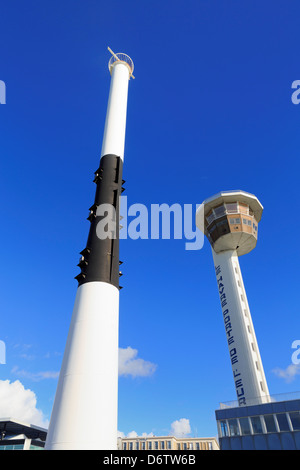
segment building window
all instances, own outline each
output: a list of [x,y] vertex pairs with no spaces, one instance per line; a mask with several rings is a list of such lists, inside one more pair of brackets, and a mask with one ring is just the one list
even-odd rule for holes
[[152,441],[149,441],[148,444],[148,450],[152,450]]
[[129,450],[133,450],[133,442],[130,442],[129,445]]
[[292,424],[293,430],[300,430],[300,412],[298,411],[294,411],[296,412],[290,412],[289,414]]
[[264,415],[265,425],[266,423],[266,428],[268,433],[276,432],[277,431],[276,428],[274,417],[273,415]]
[[142,444],[142,450],[145,450],[146,448],[146,443],[144,441],[140,444]]
[[158,441],[156,441],[155,440],[154,445],[155,450],[158,450]]
[[0,450],[23,450],[23,444],[11,444],[7,445],[2,445],[0,446]]
[[262,429],[261,421],[259,416],[254,416],[256,417],[250,417],[253,431],[254,434],[259,434],[263,432]]
[[178,442],[177,446],[177,450],[180,450],[180,444]]
[[163,441],[161,441],[161,449],[164,450],[165,448],[165,442]]
[[198,441],[196,444],[196,450],[200,450],[200,444]]
[[230,436],[238,436],[239,434],[238,424],[237,419],[231,419],[227,421],[229,422],[228,423],[230,432]]
[[187,450],[187,443],[183,443],[183,450]]
[[123,445],[123,450],[127,450],[127,446],[126,441]]
[[206,219],[209,226],[213,221],[215,217],[213,211],[208,217],[207,215]]
[[227,213],[237,213],[238,211],[237,203],[227,203],[226,206]]
[[276,414],[276,416],[280,431],[288,431],[290,430],[289,425],[286,414],[284,413],[279,413],[281,414]]
[[139,451],[139,443],[137,440],[135,446],[137,451],[138,449]]
[[241,223],[241,219],[239,218],[231,218],[229,220],[231,225],[232,224],[239,224]]
[[222,205],[218,207],[213,210],[215,215],[215,218],[217,218],[221,217],[226,214],[226,211],[224,205]]
[[167,441],[167,449],[170,450],[171,448],[171,441]]
[[242,221],[243,219],[243,224],[251,227],[252,225],[252,221],[251,219],[247,219],[243,218]]
[[251,434],[250,428],[249,421],[247,417],[244,417],[239,419],[241,430],[241,434],[243,435],[247,435]]
[[224,437],[230,436],[229,435],[228,429],[227,425],[227,422],[225,421],[220,421],[221,436]]

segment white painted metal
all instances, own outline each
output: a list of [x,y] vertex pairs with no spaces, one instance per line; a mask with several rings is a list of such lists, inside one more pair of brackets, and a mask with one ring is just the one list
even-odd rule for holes
[[[45,447],[46,449],[59,450],[76,449],[81,450],[117,450],[118,371],[118,345],[119,289],[109,283],[101,282],[89,282],[78,286],[75,304],[60,374]],[[112,154],[124,159],[124,151],[128,86],[130,71],[126,64],[116,61],[111,68],[111,81],[101,155]]]
[[118,329],[119,307],[119,290],[113,285],[103,282],[89,282],[78,287],[75,303],[60,374],[45,447],[52,450],[84,449],[89,450],[113,450],[117,448],[117,409],[118,387]]
[[111,82],[108,103],[106,118],[103,141],[101,153],[101,157],[107,154],[113,154],[124,159],[124,150],[125,138],[126,122],[127,106],[128,86],[130,75],[128,66],[123,61],[115,61],[111,68]]
[[228,250],[217,254],[212,248],[215,268],[227,340],[237,396],[240,405],[249,404],[253,398],[258,399],[262,402],[268,402],[269,393],[258,346],[243,281],[237,254],[235,250]]

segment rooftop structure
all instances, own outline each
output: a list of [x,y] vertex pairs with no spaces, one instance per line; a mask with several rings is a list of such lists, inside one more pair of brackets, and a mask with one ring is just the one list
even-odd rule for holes
[[10,418],[0,418],[0,450],[42,450],[44,447],[47,433],[46,429]]
[[221,450],[300,450],[300,393],[297,394],[270,396],[268,402],[263,404],[258,400],[254,400],[247,406],[239,407],[237,402],[235,403],[221,404],[221,408],[215,412],[217,421],[219,440]]

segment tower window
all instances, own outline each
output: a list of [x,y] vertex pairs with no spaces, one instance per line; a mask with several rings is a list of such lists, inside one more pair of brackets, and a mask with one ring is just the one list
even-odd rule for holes
[[229,221],[230,219],[230,224],[239,224],[241,223],[241,219],[239,218],[230,218]]
[[238,212],[237,203],[229,203],[225,205],[227,206],[226,207],[227,213],[236,213]]

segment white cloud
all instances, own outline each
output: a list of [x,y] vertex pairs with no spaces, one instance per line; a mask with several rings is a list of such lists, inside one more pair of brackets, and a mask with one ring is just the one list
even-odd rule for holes
[[141,437],[145,438],[148,437],[152,437],[155,435],[152,432],[148,433],[144,432],[139,436],[136,431],[131,431],[126,435],[125,436],[124,432],[118,431],[118,438],[126,438],[124,437],[132,438]]
[[290,383],[295,379],[296,375],[300,375],[300,364],[290,364],[286,369],[276,368],[272,371],[277,377],[282,378],[288,383]]
[[[137,357],[139,351],[130,347],[126,348],[119,348],[119,375],[121,376],[144,377],[152,375],[155,371],[157,367],[156,364],[150,362],[143,359]],[[26,370],[22,369],[21,370],[18,366],[14,366],[11,371],[15,375],[20,378],[25,378],[34,381],[39,381],[47,379],[57,379],[59,375],[59,371],[50,371],[30,372]]]
[[[171,429],[169,433],[170,436],[180,437],[184,437],[188,436],[191,432],[191,428],[190,424],[189,419],[183,418],[180,419],[175,421],[171,423]],[[152,432],[148,433],[145,432],[139,435],[135,430],[131,431],[126,435],[122,432],[118,431],[118,437],[122,438],[129,437],[127,438],[145,437],[143,438],[149,437],[153,437],[155,436]],[[158,435],[162,435],[161,433]]]
[[141,434],[141,437],[145,438],[148,437],[152,437],[155,435],[151,432],[149,433],[145,433],[145,432]]
[[189,419],[183,418],[180,419],[173,422],[172,421],[170,435],[173,435],[177,437],[184,437],[191,433],[191,429]]
[[26,423],[46,428],[48,427],[48,421],[43,414],[41,410],[37,409],[37,401],[35,393],[29,389],[25,389],[21,382],[18,380],[11,382],[8,380],[0,380],[0,417],[7,418],[11,418],[22,421]]
[[150,362],[140,358],[137,358],[138,352],[137,350],[130,347],[125,348],[119,348],[119,375],[124,376],[132,375],[132,377],[143,376],[143,377],[152,375],[155,371],[157,367],[156,365]]
[[16,366],[10,371],[14,374],[20,378],[24,378],[29,379],[33,381],[40,381],[46,379],[57,379],[59,375],[59,371],[42,371],[33,373],[19,368],[20,367]]

